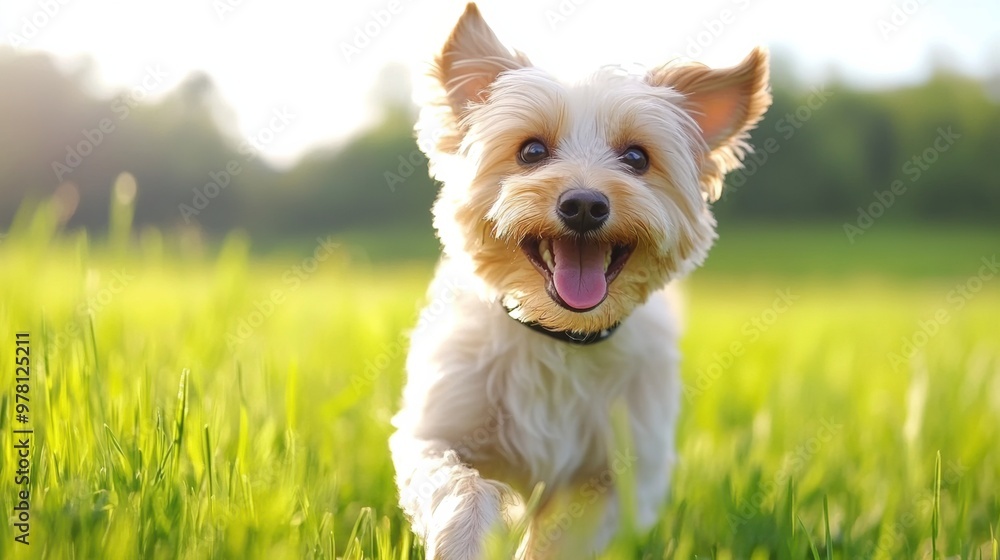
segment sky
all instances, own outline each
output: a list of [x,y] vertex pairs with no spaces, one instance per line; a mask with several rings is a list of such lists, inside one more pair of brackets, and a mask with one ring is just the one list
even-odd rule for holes
[[[310,150],[341,143],[378,118],[375,85],[381,79],[406,96],[406,79],[418,81],[464,8],[464,0],[358,0],[352,1],[286,0],[3,0],[0,4],[0,43],[22,52],[42,51],[53,54],[67,70],[90,69],[96,93],[109,97],[124,90],[152,100],[167,93],[194,71],[208,74],[231,111],[236,135],[256,140],[266,158],[278,166],[289,165]],[[967,75],[1000,77],[1000,3],[996,0],[842,0],[836,3],[787,0],[708,0],[697,2],[586,0],[489,0],[478,2],[483,15],[503,42],[526,53],[535,65],[572,80],[606,64],[654,66],[680,56],[716,66],[733,65],[758,44],[787,60],[805,83],[820,84],[834,76],[861,87],[876,88],[919,82],[928,76],[935,61],[947,63]]]

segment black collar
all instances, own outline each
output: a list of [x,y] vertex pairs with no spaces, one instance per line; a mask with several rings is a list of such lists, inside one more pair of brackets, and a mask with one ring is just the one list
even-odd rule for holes
[[593,344],[601,342],[610,338],[622,323],[616,323],[608,328],[600,331],[594,332],[557,331],[551,330],[536,322],[524,322],[514,318],[509,314],[513,310],[504,305],[503,307],[509,317],[532,330],[553,338],[557,340],[580,346]]

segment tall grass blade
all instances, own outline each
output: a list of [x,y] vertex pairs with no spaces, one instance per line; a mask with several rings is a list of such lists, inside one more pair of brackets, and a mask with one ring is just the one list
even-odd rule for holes
[[818,550],[812,538],[800,517],[796,516],[796,518],[798,525],[801,529],[803,534],[805,535],[810,548],[811,555],[813,560],[821,560]]
[[184,368],[181,373],[175,412],[175,434],[172,446],[174,449],[174,465],[173,469],[175,476],[179,468],[182,451],[185,432],[186,421],[188,413],[189,379],[190,369]]
[[830,526],[830,521],[828,501],[828,496],[824,493],[823,502],[823,507],[825,531],[826,560],[832,560],[833,556],[832,555],[833,545]]
[[934,471],[933,506],[931,525],[932,551],[932,559],[937,560],[939,557],[938,545],[939,537],[940,521],[941,477],[941,455],[940,450],[937,450]]

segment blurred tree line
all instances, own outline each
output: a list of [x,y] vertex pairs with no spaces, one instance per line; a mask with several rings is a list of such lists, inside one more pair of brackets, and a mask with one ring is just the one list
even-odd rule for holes
[[[132,172],[138,183],[134,222],[168,228],[192,226],[214,233],[240,227],[257,237],[372,229],[428,230],[430,206],[436,191],[412,135],[413,106],[386,100],[380,124],[360,133],[340,147],[313,151],[288,170],[275,170],[261,159],[253,148],[218,124],[217,109],[223,105],[206,75],[194,75],[154,104],[124,92],[111,99],[93,97],[85,86],[87,74],[63,72],[47,55],[16,55],[0,49],[0,231],[8,226],[24,199],[65,198],[67,227],[105,228],[112,185],[120,171]],[[881,198],[887,221],[955,221],[997,225],[1000,200],[1000,120],[1000,101],[983,83],[939,69],[925,84],[882,91],[861,91],[837,82],[812,90],[775,71],[773,107],[753,135],[754,150],[745,169],[730,176],[724,196],[714,207],[721,220],[737,221],[814,220],[853,222]],[[890,204],[884,194],[899,186]]]

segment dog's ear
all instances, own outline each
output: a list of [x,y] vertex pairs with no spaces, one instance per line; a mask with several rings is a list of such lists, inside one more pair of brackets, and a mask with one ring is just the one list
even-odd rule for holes
[[457,117],[461,117],[469,103],[485,102],[489,87],[501,72],[530,66],[528,59],[520,52],[512,52],[502,44],[483,18],[474,3],[469,3],[435,61],[434,74],[446,93],[453,112]]
[[489,87],[502,72],[530,66],[528,59],[520,52],[511,52],[499,40],[485,21],[474,3],[469,3],[445,44],[441,52],[435,59],[429,76],[433,82],[417,128],[420,145],[433,161],[435,155],[431,152],[456,153],[466,132],[463,118],[471,105],[486,102],[489,92]]
[[706,196],[711,200],[718,199],[725,173],[739,166],[740,160],[748,147],[746,140],[749,131],[760,121],[770,104],[768,56],[766,51],[758,46],[739,65],[730,68],[713,69],[700,64],[665,66],[652,70],[646,79],[653,85],[671,87],[685,96],[685,108],[700,128],[702,136],[711,153],[703,168],[702,181]]

